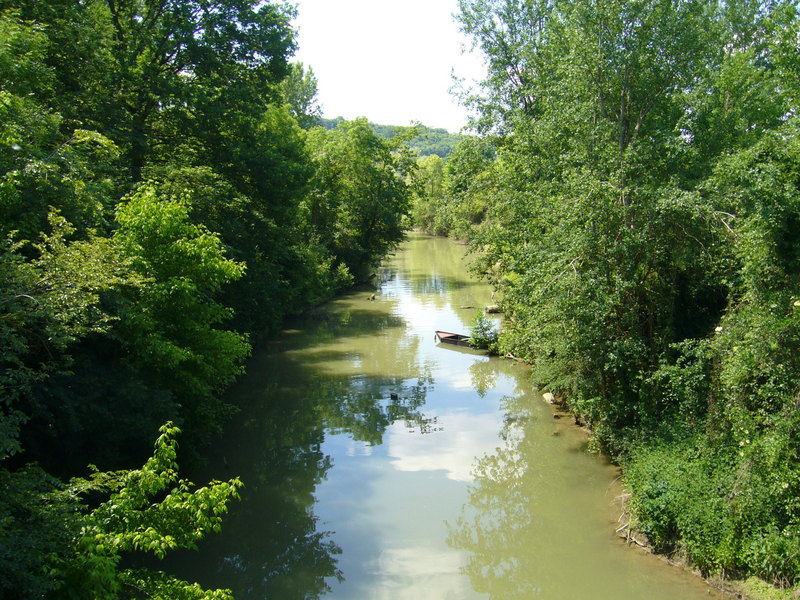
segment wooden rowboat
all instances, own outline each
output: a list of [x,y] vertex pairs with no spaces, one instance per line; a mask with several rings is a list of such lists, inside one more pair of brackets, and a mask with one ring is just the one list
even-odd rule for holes
[[470,347],[470,337],[465,335],[441,331],[436,331],[435,335],[437,342],[451,344],[466,347]]

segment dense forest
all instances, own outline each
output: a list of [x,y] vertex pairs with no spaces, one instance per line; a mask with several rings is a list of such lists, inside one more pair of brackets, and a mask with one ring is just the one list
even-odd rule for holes
[[631,526],[644,533],[657,550],[686,559],[707,574],[758,578],[783,588],[800,582],[800,120],[797,115],[800,92],[799,22],[796,2],[747,0],[716,2],[541,0],[460,0],[459,22],[488,60],[489,77],[471,99],[481,137],[464,141],[450,156],[443,173],[431,170],[428,197],[415,205],[416,222],[428,230],[470,239],[482,272],[499,290],[507,319],[496,350],[531,362],[538,384],[556,394],[592,431],[592,444],[619,460],[630,492]]
[[295,49],[290,6],[257,0],[0,0],[0,408],[0,595],[4,598],[224,598],[224,591],[208,591],[158,572],[128,568],[120,557],[129,552],[149,552],[159,557],[176,547],[192,547],[206,532],[219,529],[227,501],[237,496],[238,478],[197,488],[177,475],[178,433],[182,442],[181,460],[197,451],[237,408],[220,401],[220,393],[240,374],[253,342],[277,329],[286,315],[316,305],[366,277],[382,256],[402,238],[411,204],[416,159],[401,136],[381,140],[364,119],[338,123],[334,129],[317,128],[316,81],[310,68],[288,62]]

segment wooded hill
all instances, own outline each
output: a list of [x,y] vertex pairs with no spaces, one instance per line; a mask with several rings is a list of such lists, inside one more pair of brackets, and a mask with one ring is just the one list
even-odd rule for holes
[[[434,154],[444,159],[448,157],[463,137],[461,134],[453,134],[442,128],[430,128],[423,125],[418,125],[419,133],[406,142],[409,147],[423,157]],[[392,125],[381,125],[370,122],[369,125],[378,136],[384,139],[391,139],[397,136],[401,131],[405,131],[409,128]],[[331,119],[319,118],[318,123],[326,129],[332,129],[336,127],[345,119],[341,117]]]

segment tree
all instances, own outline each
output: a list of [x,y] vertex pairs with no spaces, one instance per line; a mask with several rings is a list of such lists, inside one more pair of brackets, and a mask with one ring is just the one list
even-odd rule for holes
[[126,358],[161,387],[169,390],[184,404],[186,417],[210,427],[218,426],[215,418],[218,407],[213,395],[233,380],[242,370],[241,361],[249,352],[246,335],[218,327],[232,315],[230,309],[213,300],[213,294],[228,282],[240,278],[245,270],[243,265],[225,257],[219,237],[202,226],[192,224],[189,219],[190,206],[188,197],[163,196],[155,185],[143,185],[118,206],[116,218],[119,227],[113,236],[131,262],[133,269],[148,281],[147,285],[119,297],[115,312],[121,316],[115,330]]
[[166,164],[148,169],[148,176],[163,183],[172,195],[190,194],[192,198],[191,219],[217,233],[234,258],[245,263],[247,268],[243,277],[219,292],[218,299],[235,310],[234,325],[238,330],[261,333],[275,330],[287,313],[322,301],[346,284],[348,278],[330,267],[330,257],[325,249],[304,239],[300,232],[303,222],[300,205],[307,192],[312,171],[311,160],[302,130],[284,105],[271,105],[258,116],[239,115],[221,119],[213,125],[219,135],[219,146],[208,166],[188,166],[184,164]]
[[0,223],[0,230],[4,235],[15,229],[23,239],[35,239],[47,226],[47,217],[52,207],[56,208],[82,233],[89,229],[104,226],[107,211],[116,190],[114,172],[118,150],[108,138],[94,131],[67,128],[61,115],[51,110],[35,97],[52,89],[55,77],[53,71],[46,63],[47,38],[42,27],[21,21],[16,11],[1,11],[0,16],[0,36],[9,41],[0,48]]
[[[659,355],[674,338],[672,308],[680,306],[680,279],[698,282],[686,293],[692,298],[714,286],[690,276],[699,264],[710,265],[715,257],[705,252],[708,215],[686,191],[665,184],[658,176],[681,170],[674,163],[685,149],[680,137],[685,88],[702,75],[715,56],[705,7],[695,3],[674,5],[654,2],[596,4],[580,2],[548,3],[482,2],[463,3],[465,25],[493,54],[487,101],[515,133],[501,142],[496,174],[504,191],[488,205],[488,225],[475,242],[489,251],[484,260],[486,272],[500,267],[507,308],[515,315],[512,338],[521,343],[510,349],[536,361],[546,382],[569,389],[576,406],[611,429],[627,426],[641,417],[635,373],[652,369]],[[676,240],[678,222],[690,236]],[[716,293],[706,298],[716,303]]]
[[311,67],[306,68],[302,62],[290,64],[288,76],[281,82],[280,90],[283,100],[290,108],[290,112],[304,130],[318,125],[318,121],[321,116],[321,109],[317,103],[318,85],[317,79]]
[[470,238],[471,230],[484,220],[492,196],[491,169],[495,157],[492,141],[487,138],[466,137],[461,139],[445,165],[443,186],[447,213],[449,218],[448,226],[451,234],[463,238]]
[[414,167],[411,158],[392,150],[392,144],[376,137],[365,118],[340,124],[337,129],[329,131],[317,128],[309,132],[308,143],[316,171],[305,207],[309,227],[309,236],[318,239],[358,279],[363,278],[378,259],[390,248],[401,240],[405,225],[404,218],[410,209],[410,191],[405,177]]
[[[291,12],[286,6],[252,0],[216,0],[212,2],[175,0],[91,0],[87,5],[73,0],[61,0],[55,4],[18,0],[6,0],[2,5],[19,8],[23,17],[50,26],[53,32],[48,60],[60,78],[54,99],[67,119],[91,124],[91,128],[115,133],[112,137],[125,154],[133,181],[139,181],[147,161],[170,141],[159,138],[163,119],[176,120],[186,126],[197,122],[197,112],[219,111],[222,104],[265,106],[274,95],[273,88],[287,73],[286,55],[293,49],[293,34],[289,26]],[[76,52],[87,60],[74,62]]]
[[593,429],[593,440],[625,464],[642,526],[661,549],[680,545],[701,569],[753,573],[780,584],[797,582],[797,475],[793,467],[798,448],[796,361],[785,349],[796,346],[796,206],[796,5],[786,2],[671,3],[646,0],[625,2],[462,0],[461,24],[488,55],[490,74],[479,102],[484,114],[479,126],[498,135],[498,153],[491,172],[498,191],[487,205],[485,225],[472,231],[483,269],[502,289],[507,317],[500,348],[531,360],[538,382],[563,394]]
[[0,378],[0,396],[2,400],[2,415],[0,419],[0,460],[20,451],[18,439],[20,425],[40,409],[34,399],[33,390],[50,376],[67,370],[71,363],[71,352],[78,341],[89,333],[108,331],[112,318],[102,310],[100,294],[123,285],[138,287],[143,280],[132,272],[130,263],[108,239],[93,237],[86,241],[66,241],[75,229],[62,217],[54,212],[50,217],[52,233],[45,235],[35,249],[38,257],[31,261],[21,253],[26,243],[5,239],[0,254],[0,282],[3,300],[0,304],[0,337],[3,350],[2,356],[3,374]]
[[432,233],[443,233],[436,223],[436,216],[444,212],[441,206],[443,199],[443,160],[437,155],[433,154],[418,159],[417,163],[418,167],[416,178],[412,217],[415,226]]

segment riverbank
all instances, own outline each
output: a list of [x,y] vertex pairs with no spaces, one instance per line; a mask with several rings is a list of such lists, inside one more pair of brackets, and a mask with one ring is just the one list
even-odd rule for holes
[[[620,514],[618,520],[620,526],[614,533],[627,544],[635,546],[637,551],[653,555],[673,567],[684,570],[705,581],[707,585],[731,597],[740,600],[798,600],[800,596],[800,586],[788,587],[782,589],[756,577],[741,579],[734,578],[718,573],[705,575],[683,555],[679,549],[669,555],[657,552],[648,538],[638,527],[638,520],[630,505],[632,494],[629,488],[625,486],[623,469],[618,466],[620,492],[614,499],[618,502]],[[550,407],[554,418],[569,421],[575,429],[579,430],[586,436],[588,449],[593,452],[597,452],[590,442],[592,430],[577,414],[570,412],[564,400],[545,390],[542,394],[543,401]],[[525,363],[516,357],[508,356],[514,360]]]

